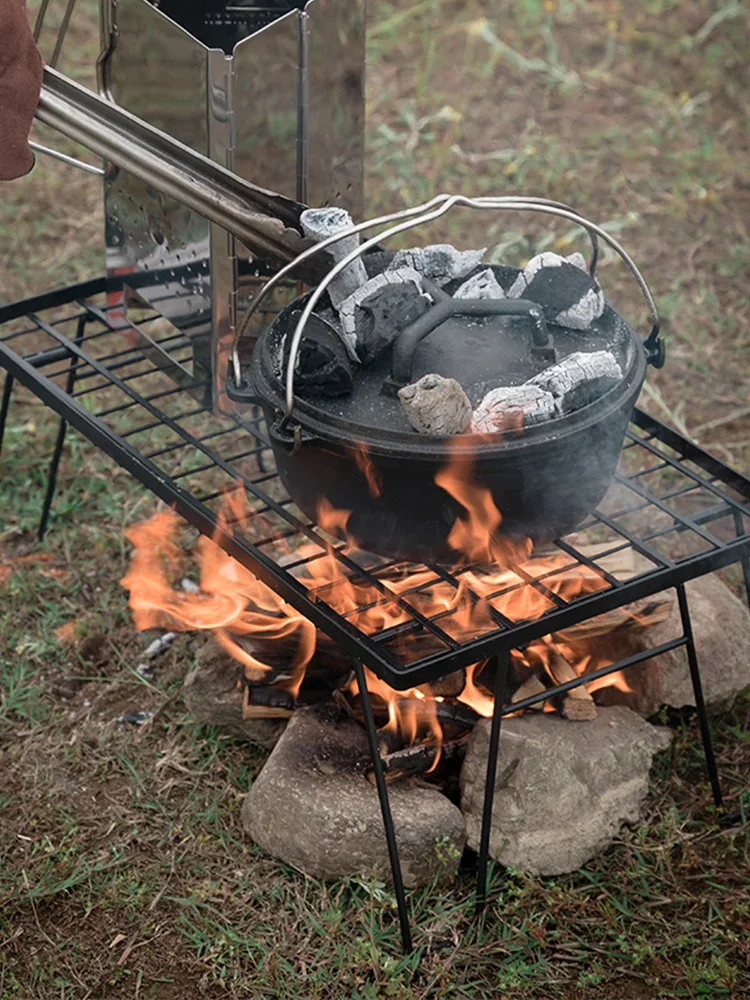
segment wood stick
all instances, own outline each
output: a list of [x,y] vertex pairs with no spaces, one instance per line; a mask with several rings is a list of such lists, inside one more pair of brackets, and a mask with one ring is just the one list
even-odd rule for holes
[[[434,741],[426,742],[385,754],[381,759],[385,771],[391,781],[411,775],[423,773],[433,766],[438,755],[441,761],[461,758],[465,752],[468,735],[456,740],[446,742],[441,745]],[[374,774],[372,761],[364,758],[359,764],[366,772],[368,779],[374,783]]]
[[248,693],[247,697],[248,703],[256,707],[279,708],[290,710],[294,708],[294,697],[288,690],[270,685],[255,685],[249,684],[247,688]]
[[289,719],[293,714],[293,710],[291,709],[249,704],[243,706],[243,718],[248,719]]
[[431,701],[423,701],[419,699],[398,699],[398,708],[406,712],[413,711],[417,720],[427,722],[436,717],[438,722],[442,724],[449,724],[469,729],[473,728],[481,717],[475,710],[464,704],[458,703]]
[[[582,685],[566,692],[562,699],[561,710],[563,715],[571,721],[590,721],[597,717],[597,711],[591,694]],[[545,644],[549,655],[548,671],[556,685],[577,679],[578,675],[572,666],[552,644]]]
[[[511,703],[516,703],[525,699],[542,693],[546,691],[546,687],[539,677],[533,672],[521,685],[512,696]],[[542,701],[530,706],[530,710],[540,711],[544,711],[544,702]]]

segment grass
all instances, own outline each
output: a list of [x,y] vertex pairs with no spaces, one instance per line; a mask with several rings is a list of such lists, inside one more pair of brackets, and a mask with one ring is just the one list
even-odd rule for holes
[[[68,439],[50,533],[42,546],[33,537],[57,423],[41,405],[17,389],[4,442],[0,483],[0,627],[4,640],[0,654],[0,996],[13,1000],[243,998],[575,1000],[748,997],[750,925],[747,826],[724,831],[711,805],[694,718],[673,718],[675,747],[656,761],[646,816],[605,853],[571,876],[546,879],[495,869],[489,908],[482,923],[472,919],[472,868],[465,868],[451,891],[424,890],[408,894],[417,923],[415,957],[400,955],[392,892],[385,886],[357,880],[323,885],[262,855],[242,833],[239,805],[266,754],[192,724],[182,705],[179,686],[195,655],[195,640],[183,636],[159,662],[156,681],[147,682],[133,670],[149,638],[135,634],[118,580],[128,564],[123,528],[155,508],[140,486],[73,434]],[[522,0],[502,8],[476,0],[381,0],[373,6],[369,47],[369,212],[407,204],[441,190],[544,193],[584,208],[624,240],[653,283],[666,320],[669,364],[651,377],[644,404],[738,467],[750,469],[747,277],[747,14],[739,3],[702,0]],[[0,298],[13,299],[101,272],[102,214],[97,180],[41,159],[30,177],[3,188],[0,204]],[[569,229],[511,215],[498,221],[459,213],[424,235],[495,247],[496,255],[521,261],[541,248],[571,248],[576,238]],[[750,754],[750,698],[715,720],[718,760],[728,800],[735,806],[745,792]],[[78,0],[63,68],[90,83],[95,46],[95,0]],[[638,318],[640,307],[616,261],[607,256],[600,273],[608,291]],[[143,728],[116,723],[120,714],[137,709],[156,713]],[[76,151],[39,128],[39,141]]]

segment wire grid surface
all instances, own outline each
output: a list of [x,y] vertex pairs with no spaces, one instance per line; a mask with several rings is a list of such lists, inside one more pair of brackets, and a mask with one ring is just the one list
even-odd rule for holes
[[[587,619],[738,560],[750,556],[750,482],[638,410],[625,441],[615,481],[599,507],[577,530],[518,565],[492,572],[476,566],[412,565],[361,552],[328,536],[293,504],[277,474],[259,410],[239,419],[214,415],[205,404],[205,384],[193,374],[191,341],[153,312],[139,318],[139,328],[159,350],[145,353],[133,331],[101,293],[103,281],[80,286],[0,310],[0,363],[204,532],[214,530],[217,541],[351,654],[359,657],[394,688],[409,687]],[[245,498],[243,517],[227,510],[225,497],[239,487]],[[175,361],[181,366],[181,385],[168,374]],[[625,573],[612,570],[614,563],[632,565]]]

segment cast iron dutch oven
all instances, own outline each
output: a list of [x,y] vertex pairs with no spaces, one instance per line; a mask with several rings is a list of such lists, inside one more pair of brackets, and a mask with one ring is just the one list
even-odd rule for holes
[[[289,304],[257,340],[251,362],[243,367],[241,385],[228,385],[231,398],[262,407],[279,474],[291,498],[314,521],[323,502],[349,512],[346,535],[365,550],[405,560],[455,562],[458,557],[448,540],[457,518],[467,518],[467,510],[435,482],[435,476],[451,462],[460,461],[475,485],[488,488],[503,519],[497,534],[541,544],[571,532],[598,505],[613,479],[627,424],[644,380],[647,362],[660,366],[664,357],[657,326],[645,341],[608,305],[589,329],[581,331],[544,323],[539,306],[523,300],[477,301],[455,300],[446,308],[446,295],[438,293],[434,309],[400,334],[393,347],[367,367],[356,369],[350,395],[327,399],[296,389],[293,412],[285,419],[284,354],[309,294]],[[572,352],[610,350],[619,363],[624,377],[598,398],[558,418],[519,430],[490,435],[462,434],[449,439],[424,436],[410,429],[393,389],[433,372],[458,379],[474,406],[495,386],[518,384]],[[326,320],[314,312],[304,336],[326,338]],[[517,269],[495,265],[494,274],[506,290],[519,273]],[[364,258],[370,276],[384,267],[384,253]]]

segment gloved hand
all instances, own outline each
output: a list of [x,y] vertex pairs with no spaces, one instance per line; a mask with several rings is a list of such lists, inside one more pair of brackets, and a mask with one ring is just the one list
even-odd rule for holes
[[42,59],[32,36],[27,17],[25,0],[0,0],[0,180],[11,180],[27,174],[34,165],[34,155],[28,143],[30,129],[39,98],[42,82]]

